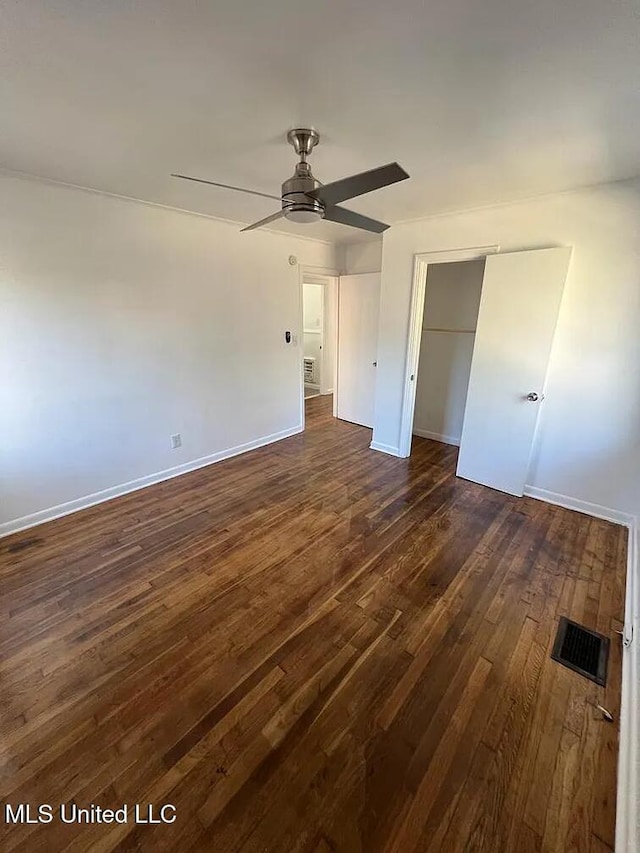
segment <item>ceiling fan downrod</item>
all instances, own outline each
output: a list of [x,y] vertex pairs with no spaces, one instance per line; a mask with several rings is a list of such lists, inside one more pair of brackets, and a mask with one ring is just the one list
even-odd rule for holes
[[293,146],[295,151],[300,157],[300,163],[307,163],[306,158],[310,155],[313,149],[319,142],[320,138],[318,132],[312,129],[304,128],[296,128],[291,130],[287,134],[287,141]]

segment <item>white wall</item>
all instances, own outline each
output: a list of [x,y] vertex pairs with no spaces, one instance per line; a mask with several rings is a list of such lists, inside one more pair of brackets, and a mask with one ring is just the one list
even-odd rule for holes
[[[300,348],[283,342],[285,329],[300,333],[299,274],[287,257],[296,255],[300,264],[334,268],[335,251],[327,244],[262,231],[241,234],[237,225],[89,192],[8,176],[0,176],[0,505],[0,532],[13,521],[68,502],[300,426]],[[169,435],[180,432],[183,448],[170,450]],[[261,381],[256,381],[256,364],[260,365]]]
[[474,333],[477,322],[484,270],[484,260],[454,263],[432,264],[428,266],[416,390],[413,430],[415,434],[455,444],[460,443],[474,342]]
[[414,256],[418,253],[499,244],[502,252],[562,245],[574,247],[550,363],[547,391],[535,444],[529,480],[531,486],[636,516],[640,508],[640,181],[635,180],[398,225],[384,234],[383,248],[380,338],[374,442],[398,448]]
[[382,264],[382,250],[383,242],[381,238],[348,244],[341,246],[342,256],[342,271],[346,274],[357,274],[373,272],[380,272]]

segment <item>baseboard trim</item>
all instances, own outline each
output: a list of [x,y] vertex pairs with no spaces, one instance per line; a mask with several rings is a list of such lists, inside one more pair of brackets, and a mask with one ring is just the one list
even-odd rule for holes
[[391,456],[400,457],[399,448],[389,445],[381,443],[374,441],[372,441],[368,447],[373,450],[384,453]]
[[622,686],[616,818],[616,853],[633,853],[640,850],[640,633],[640,560],[638,519],[635,518],[629,529],[628,557],[625,611],[625,625],[622,670]]
[[524,490],[525,496],[540,500],[585,514],[594,517],[599,518],[631,528],[635,521],[635,517],[625,512],[574,498],[566,495],[527,485]]
[[195,460],[118,485],[0,524],[0,538],[16,533],[147,487],[198,469],[276,442],[304,431],[301,424],[292,428],[272,434],[199,458]]
[[460,446],[460,439],[455,437],[437,433],[417,428],[413,428],[413,435],[424,438],[455,446]]

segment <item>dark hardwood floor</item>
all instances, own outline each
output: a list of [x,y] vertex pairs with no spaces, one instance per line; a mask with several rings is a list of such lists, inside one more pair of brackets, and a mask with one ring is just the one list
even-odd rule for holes
[[[174,804],[177,820],[164,825],[116,824],[0,824],[2,851],[306,851],[398,851],[606,851],[613,848],[618,725],[602,721],[597,702],[618,715],[621,667],[620,641],[613,634],[622,620],[626,531],[620,527],[529,499],[518,499],[454,478],[456,448],[417,438],[410,461],[369,451],[370,431],[331,418],[328,397],[309,400],[306,433],[0,541],[0,701],[2,724],[1,803],[76,803],[79,807]],[[549,659],[552,640],[561,613],[613,637],[608,687],[601,688]]]

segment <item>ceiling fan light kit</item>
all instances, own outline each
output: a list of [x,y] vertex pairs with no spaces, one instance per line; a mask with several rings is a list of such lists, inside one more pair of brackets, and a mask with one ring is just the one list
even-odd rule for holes
[[[375,233],[380,233],[387,229],[388,225],[340,206],[341,202],[406,179],[410,176],[395,162],[324,185],[314,178],[307,159],[320,140],[318,131],[308,128],[294,128],[287,133],[287,140],[300,158],[293,175],[281,185],[281,210],[241,230],[253,230],[283,217],[293,222],[307,224],[323,219],[351,226]],[[174,173],[174,177],[265,197],[278,198],[268,194],[207,180]]]

